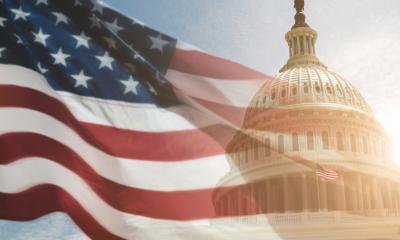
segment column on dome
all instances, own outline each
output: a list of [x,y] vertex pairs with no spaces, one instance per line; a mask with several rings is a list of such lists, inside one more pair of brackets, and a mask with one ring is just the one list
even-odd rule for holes
[[289,41],[288,39],[289,52],[289,56],[292,57],[293,55],[293,41],[291,38]]
[[290,193],[289,188],[290,184],[288,184],[288,177],[289,176],[285,175],[283,177],[283,190],[284,194],[283,198],[284,202],[284,212],[289,212],[291,210],[290,207]]
[[303,205],[302,207],[303,211],[305,211],[309,210],[309,206],[308,199],[309,194],[307,181],[307,177],[305,173],[301,174],[301,176],[302,181],[301,184],[302,203]]
[[258,212],[257,207],[256,201],[255,198],[255,193],[256,189],[255,187],[255,183],[251,183],[249,187],[249,215],[256,214]]
[[378,180],[375,176],[372,181],[372,188],[374,203],[374,205],[373,205],[375,209],[383,209],[383,200],[382,195],[380,189],[378,185]]
[[337,181],[336,185],[335,183],[336,197],[336,209],[339,210],[346,210],[346,205],[345,190],[344,179],[342,175]]
[[296,55],[300,55],[300,38],[297,36],[295,36],[294,39],[296,39]]
[[266,197],[267,211],[265,212],[270,213],[274,212],[272,198],[273,200],[272,196],[271,181],[272,180],[268,179],[266,181],[266,194],[267,192]]
[[326,180],[324,179],[318,179],[319,183],[320,191],[319,189],[320,197],[319,195],[320,201],[320,210],[326,211],[328,210],[327,201],[327,187]]
[[305,47],[304,52],[305,50],[305,54],[309,54],[309,50],[308,39],[309,38],[308,35],[304,35],[303,38],[304,43]]
[[364,204],[364,198],[363,189],[362,178],[361,174],[357,174],[357,189],[358,197],[357,195],[358,203],[358,208],[359,210],[363,210],[365,209]]
[[313,38],[312,43],[313,54],[315,55],[315,51],[316,53],[315,48],[316,38]]
[[302,54],[306,54],[307,53],[306,42],[306,37],[307,36],[303,35],[301,37],[301,42],[303,51]]
[[[358,189],[357,182],[357,175],[351,174],[349,177],[348,182],[349,180],[348,186],[350,186],[349,191],[350,193],[348,197],[346,194],[346,201],[352,204],[351,210],[360,210],[359,201],[360,195],[359,193],[360,189]],[[346,181],[345,183],[345,188],[346,186]]]
[[389,209],[393,209],[392,193],[391,189],[391,185],[390,181],[386,180],[385,184],[386,188],[386,191],[385,192],[387,193],[386,200],[387,198],[387,203],[384,205],[386,205],[385,207]]

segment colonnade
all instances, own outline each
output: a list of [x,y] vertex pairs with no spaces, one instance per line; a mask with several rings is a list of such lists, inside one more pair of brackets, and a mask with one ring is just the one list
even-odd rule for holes
[[270,178],[257,182],[238,187],[218,198],[215,203],[216,212],[218,216],[236,215],[246,215],[264,213],[278,213],[295,212],[318,211],[348,211],[361,212],[366,210],[389,209],[400,209],[400,196],[399,185],[386,179],[381,178],[358,173],[339,173],[339,178],[334,181],[325,179],[318,177],[313,173],[299,173]]

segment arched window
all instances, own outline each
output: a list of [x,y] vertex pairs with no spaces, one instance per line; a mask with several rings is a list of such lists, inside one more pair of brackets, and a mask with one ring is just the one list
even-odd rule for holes
[[258,140],[255,140],[253,144],[254,160],[259,160],[259,147]]
[[273,101],[276,97],[276,93],[274,91],[271,96],[271,97]]
[[270,140],[268,137],[265,141],[265,154],[266,156],[270,156],[271,154],[270,144]]
[[307,132],[307,146],[308,150],[314,150],[315,146],[314,145],[314,137],[313,132]]
[[293,151],[299,151],[299,137],[297,133],[293,133],[292,136],[292,147]]
[[316,83],[315,86],[315,91],[318,93],[322,92],[321,91],[321,89],[318,83]]
[[293,96],[297,95],[297,89],[298,88],[294,87],[292,89],[292,95],[295,95]]
[[341,132],[337,132],[336,135],[337,144],[337,148],[338,150],[342,150],[342,151],[344,150],[344,146],[343,135]]
[[356,136],[353,134],[350,135],[351,147],[351,151],[353,152],[357,152],[356,140]]
[[284,153],[284,137],[283,135],[279,135],[278,140],[278,152],[280,153]]
[[309,89],[307,83],[304,83],[303,87],[303,91],[306,95],[307,94],[309,93]]
[[363,136],[363,150],[364,154],[368,154],[369,153],[369,149],[367,137],[365,136]]
[[329,137],[328,132],[324,131],[322,134],[322,137],[323,149],[329,149]]
[[330,93],[330,96],[333,92],[332,93],[332,88],[329,86],[328,85],[326,89],[329,95]]

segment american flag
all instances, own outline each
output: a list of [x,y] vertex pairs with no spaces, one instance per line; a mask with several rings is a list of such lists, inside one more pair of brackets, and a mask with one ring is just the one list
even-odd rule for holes
[[316,169],[316,175],[322,178],[329,180],[337,180],[339,176],[337,172],[331,169],[324,167],[320,166],[322,165],[317,164]]
[[[0,0],[0,215],[0,219],[22,221],[34,219],[55,211],[65,212],[92,239],[174,239],[174,229],[194,228],[206,225],[208,220],[216,217],[211,198],[219,179],[228,169],[225,146],[236,129],[241,124],[246,106],[267,76],[236,63],[213,56],[148,27],[139,21],[129,18],[106,6],[90,0],[34,0],[30,1]],[[183,239],[196,239],[190,236],[178,236]]]

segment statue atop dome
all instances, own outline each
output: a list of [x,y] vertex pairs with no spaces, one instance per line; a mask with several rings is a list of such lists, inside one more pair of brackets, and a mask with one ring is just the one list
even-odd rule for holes
[[309,27],[306,22],[306,18],[304,14],[303,15],[304,8],[304,4],[305,6],[304,0],[295,0],[294,7],[295,8],[297,13],[296,12],[295,19],[295,25],[291,28],[305,27]]
[[304,4],[305,6],[304,0],[295,0],[295,4],[294,6],[298,14],[299,13],[300,13],[304,11]]

